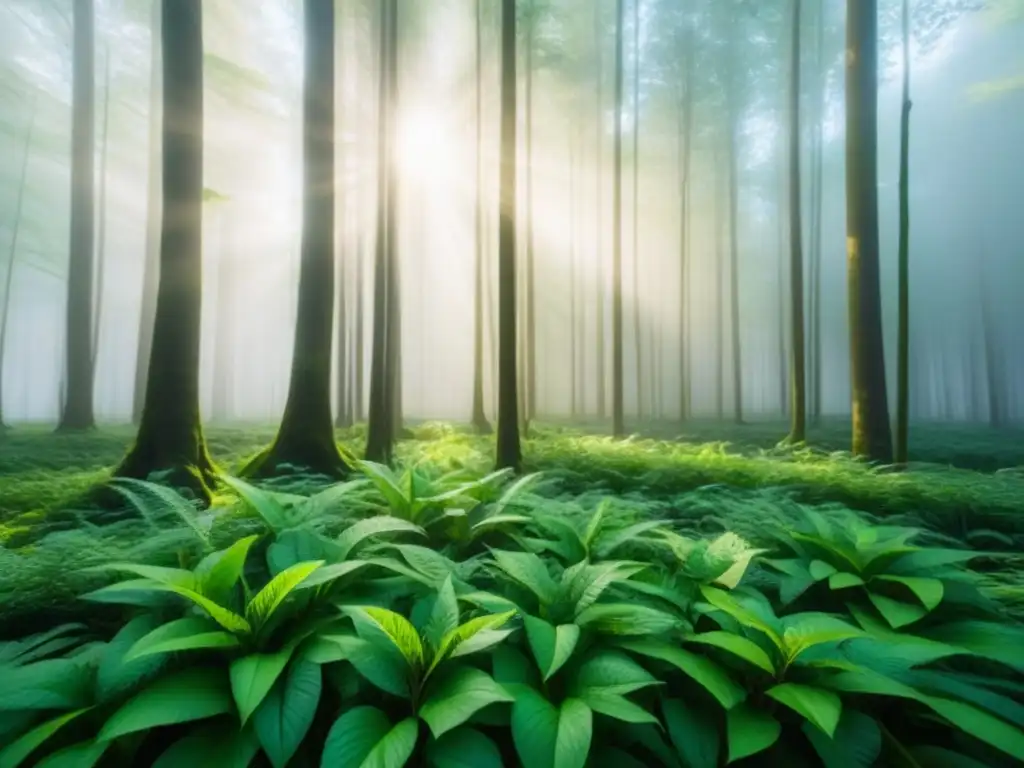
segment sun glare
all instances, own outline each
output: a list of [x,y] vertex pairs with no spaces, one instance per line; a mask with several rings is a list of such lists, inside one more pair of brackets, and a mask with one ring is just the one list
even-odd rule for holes
[[440,115],[427,111],[420,111],[407,114],[399,124],[396,145],[396,159],[400,172],[406,177],[419,182],[435,181],[452,173],[454,157],[451,134]]

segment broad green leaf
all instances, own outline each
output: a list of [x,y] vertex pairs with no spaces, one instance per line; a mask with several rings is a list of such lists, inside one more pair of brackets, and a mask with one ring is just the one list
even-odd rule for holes
[[823,762],[825,768],[871,768],[875,765],[880,755],[882,742],[881,731],[876,720],[856,710],[844,708],[838,725],[832,738],[827,737],[821,730],[808,722],[804,723],[802,730]]
[[867,594],[870,601],[892,628],[898,629],[913,623],[927,615],[929,610],[919,605],[906,603],[869,591]]
[[219,558],[211,561],[209,567],[197,567],[198,591],[212,600],[219,603],[225,602],[242,575],[246,558],[251,547],[259,537],[254,535],[240,539],[219,554]]
[[849,573],[844,573],[840,572],[829,577],[828,583],[831,590],[836,590],[845,589],[858,586],[863,586],[865,583],[861,577],[855,574]]
[[346,658],[361,675],[378,688],[399,697],[407,698],[411,697],[410,680],[411,669],[406,659],[393,644],[379,645],[358,637],[340,635],[322,637],[321,641],[334,643],[339,647],[340,653],[336,658],[327,659],[325,663]]
[[713,587],[701,585],[700,589],[703,596],[708,603],[736,619],[740,624],[757,630],[765,634],[775,645],[781,649],[783,645],[781,638],[776,630],[755,613],[742,604],[731,594]]
[[433,768],[503,768],[501,754],[493,741],[478,731],[464,726],[446,733],[441,737],[429,743],[426,750],[427,762]]
[[240,633],[248,633],[252,631],[252,627],[246,619],[230,610],[214,602],[196,591],[172,585],[155,585],[154,590],[171,592],[182,596],[207,612],[214,621],[229,632]]
[[299,660],[290,665],[284,676],[280,677],[253,715],[253,725],[260,744],[275,768],[284,768],[298,749],[312,724],[320,699],[322,687],[322,674],[320,666],[308,661]]
[[237,706],[241,722],[243,726],[267,695],[288,664],[295,649],[295,644],[288,644],[279,651],[272,653],[255,653],[233,660],[230,665],[229,672],[232,693]]
[[1019,651],[1024,645],[1024,631],[1021,627],[1009,624],[972,620],[966,620],[943,623],[924,632],[929,639],[952,646],[960,647],[978,655],[988,657],[1024,672],[1024,655]]
[[216,628],[209,619],[200,617],[188,617],[175,620],[156,628],[136,641],[124,656],[126,661],[147,655],[199,649],[236,647],[240,644],[235,635]]
[[272,531],[278,533],[290,527],[290,521],[284,507],[273,494],[248,483],[238,478],[229,476],[221,476],[222,481],[235,491],[244,503],[254,510]]
[[821,581],[838,573],[837,569],[832,565],[824,561],[815,559],[810,562],[808,569],[810,574],[815,581]]
[[991,766],[975,759],[959,753],[939,747],[931,746],[911,747],[908,751],[911,757],[917,761],[917,765],[929,768],[991,768]]
[[568,601],[574,605],[574,612],[576,616],[593,605],[608,588],[614,584],[623,582],[648,567],[646,564],[617,561],[610,561],[594,564],[584,563],[569,586]]
[[44,743],[67,723],[91,709],[89,708],[81,708],[48,720],[36,726],[0,750],[0,768],[16,768],[22,763],[40,746]]
[[331,564],[316,570],[295,587],[295,591],[299,591],[314,588],[337,580],[372,564],[370,561],[358,560],[350,560],[344,562]]
[[129,573],[165,586],[174,586],[189,589],[196,589],[196,576],[190,571],[182,569],[125,562],[118,562],[82,569],[86,571],[101,572],[111,571]]
[[769,714],[745,704],[743,704],[727,711],[727,728],[728,764],[762,752],[775,745],[781,733],[781,724]]
[[328,733],[321,760],[321,768],[402,768],[413,754],[418,736],[418,722],[412,718],[407,718],[393,727],[385,714],[374,707],[361,706],[347,711],[338,718]]
[[440,587],[446,578],[457,571],[458,565],[440,553],[428,547],[416,545],[395,544],[390,546],[391,549],[397,550],[409,565],[413,572],[418,574],[427,584],[436,589]]
[[863,632],[858,628],[828,614],[813,612],[805,612],[786,617],[782,622],[784,651],[790,664],[806,650],[822,644],[841,641],[862,636]]
[[412,669],[418,669],[423,666],[425,659],[425,650],[416,628],[403,616],[387,609],[372,607],[350,607],[343,610],[356,622],[356,629],[360,636],[372,642],[376,639],[386,638],[402,655]]
[[743,702],[746,696],[746,690],[741,686],[721,667],[712,660],[666,643],[654,641],[637,640],[620,642],[620,646],[630,652],[663,661],[677,668],[704,688],[726,709],[730,709]]
[[524,653],[508,644],[496,648],[491,655],[495,680],[510,690],[524,686],[539,689],[542,683],[536,668]]
[[593,733],[592,712],[585,704],[577,699],[567,698],[558,709],[540,694],[528,689],[523,689],[518,693],[512,708],[511,724],[514,744],[522,764],[531,768],[583,768],[587,760]]
[[432,648],[437,650],[441,647],[444,637],[455,630],[459,625],[459,609],[451,576],[449,575],[438,590],[434,600],[431,612],[423,633]]
[[163,726],[203,719],[231,712],[231,694],[227,679],[211,669],[193,668],[162,678],[131,698],[108,718],[97,737],[97,741],[109,741],[128,734]]
[[92,741],[80,742],[60,750],[47,756],[35,764],[35,768],[91,768],[99,762],[108,748],[111,741]]
[[1024,731],[1001,719],[968,704],[938,697],[922,695],[920,700],[956,727],[973,737],[990,745],[1014,758],[1018,761],[1024,762]]
[[928,611],[932,611],[941,603],[944,591],[943,582],[934,578],[912,577],[883,575],[875,578],[879,580],[901,584],[911,591]]
[[339,558],[344,560],[354,551],[356,547],[368,538],[388,533],[410,533],[425,536],[423,528],[408,521],[400,518],[387,515],[379,515],[354,523],[337,537],[336,542],[340,547]]
[[94,687],[97,704],[104,704],[116,699],[120,700],[157,676],[164,664],[165,659],[157,658],[139,659],[129,659],[126,654],[136,642],[158,626],[158,620],[153,614],[144,614],[136,617],[123,626],[111,641],[101,648]]
[[594,555],[601,558],[610,556],[618,549],[624,545],[639,539],[646,533],[660,528],[668,524],[663,520],[652,520],[638,523],[616,530],[603,533],[595,543],[593,550]]
[[616,651],[601,651],[588,658],[575,672],[569,686],[569,695],[583,698],[585,693],[597,691],[604,693],[623,695],[649,686],[658,684],[658,680],[628,656]]
[[400,517],[407,518],[411,515],[410,499],[401,486],[401,482],[387,466],[373,462],[362,460],[358,463],[358,467],[380,492],[391,511]]
[[666,698],[662,702],[662,709],[669,736],[676,751],[687,768],[717,768],[719,761],[719,726],[714,716],[702,708],[689,705],[681,699]]
[[593,711],[606,716],[626,723],[641,724],[645,723],[659,725],[659,721],[652,713],[619,694],[598,689],[584,689],[577,697]]
[[193,730],[166,749],[154,763],[152,768],[195,768],[208,765],[220,768],[249,768],[261,746],[250,726],[241,730],[235,725],[223,722],[215,721]]
[[323,560],[296,564],[279,573],[257,593],[247,605],[245,612],[247,621],[257,630],[264,625],[290,593],[303,581],[324,564]]
[[743,636],[723,631],[712,631],[689,635],[685,638],[686,642],[698,643],[720,648],[762,669],[770,674],[775,674],[775,666],[766,652],[757,644]]
[[456,667],[435,680],[428,690],[427,696],[420,708],[419,715],[428,725],[435,738],[439,738],[444,734],[463,724],[478,711],[489,705],[500,702],[510,702],[514,699],[504,688],[485,673],[472,667]]
[[842,713],[841,700],[834,692],[811,686],[793,683],[782,683],[767,690],[766,694],[798,713],[831,738],[835,731]]
[[595,604],[576,615],[576,625],[597,633],[622,636],[637,636],[661,634],[679,626],[680,621],[670,614],[647,606],[622,603]]
[[558,596],[558,586],[549,573],[543,560],[535,554],[524,552],[515,552],[500,550],[492,550],[492,554],[498,567],[508,576],[532,592],[538,599],[542,605],[549,605],[555,602]]
[[556,627],[541,619],[524,614],[523,619],[528,641],[532,652],[545,681],[558,671],[570,657],[579,639],[580,627],[574,623]]
[[488,615],[475,618],[459,626],[444,636],[427,672],[428,675],[441,663],[448,658],[460,657],[484,650],[504,640],[513,630],[497,630],[515,615],[515,611],[510,611],[503,614]]

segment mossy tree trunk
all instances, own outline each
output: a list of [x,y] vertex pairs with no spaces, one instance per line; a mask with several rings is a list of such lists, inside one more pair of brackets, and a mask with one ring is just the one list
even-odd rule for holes
[[484,362],[483,337],[484,333],[483,298],[484,291],[483,266],[482,137],[483,110],[482,105],[482,0],[475,0],[475,102],[476,109],[475,134],[475,180],[474,243],[475,251],[474,276],[474,356],[472,404],[471,417],[473,426],[479,434],[490,434],[492,429],[486,415],[484,404]]
[[519,471],[522,461],[518,416],[516,326],[516,121],[516,0],[502,0],[501,84],[500,88],[501,106],[499,225],[499,339],[498,418],[496,444],[496,465],[498,469],[507,468]]
[[793,0],[790,35],[791,39],[789,109],[789,166],[790,322],[790,432],[787,440],[794,443],[806,442],[806,352],[804,306],[804,288],[801,203],[800,134],[801,0]]
[[167,481],[174,486],[188,488],[207,502],[216,474],[205,444],[200,418],[199,397],[200,324],[202,296],[203,114],[203,45],[201,0],[173,0],[162,4],[161,32],[163,56],[162,181],[163,203],[158,286],[152,344],[145,398],[137,438],[114,475],[146,479],[153,472],[168,472]]
[[877,175],[877,118],[878,18],[877,0],[847,0],[846,87],[846,181],[848,295],[852,390],[852,451],[855,455],[886,463],[892,462],[892,447],[887,398],[880,289]]
[[92,358],[94,221],[95,55],[95,21],[93,0],[77,0],[73,3],[71,202],[71,216],[66,316],[66,387],[58,429],[62,431],[88,430],[95,426],[93,403],[93,362]]
[[160,20],[162,0],[154,0],[151,27],[150,85],[148,122],[149,126],[146,216],[146,242],[144,256],[140,320],[137,340],[136,359],[132,407],[132,420],[136,425],[140,422],[145,396],[152,342],[159,274],[159,265],[161,193],[161,98],[162,68]]
[[279,431],[273,443],[245,469],[247,475],[269,475],[286,464],[331,476],[344,476],[350,469],[342,458],[334,438],[331,397],[335,286],[334,228],[335,218],[335,132],[334,5],[317,0],[304,0],[304,13],[306,50],[303,108],[303,221],[297,314],[289,390]]
[[622,269],[622,172],[624,45],[624,0],[616,0],[615,79],[614,91],[615,119],[613,150],[613,241],[612,278],[612,431],[615,437],[622,437],[625,433],[624,419]]

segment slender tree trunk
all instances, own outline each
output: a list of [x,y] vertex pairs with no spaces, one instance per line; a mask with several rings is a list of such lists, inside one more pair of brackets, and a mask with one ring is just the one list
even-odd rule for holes
[[690,230],[689,226],[691,171],[691,150],[693,127],[694,50],[692,28],[688,25],[683,40],[684,81],[680,104],[679,154],[680,176],[680,286],[679,293],[680,373],[680,421],[689,420],[691,407],[690,365],[691,361],[689,331],[690,324],[689,277],[689,246]]
[[823,125],[826,96],[825,62],[824,57],[825,7],[823,0],[819,0],[816,36],[816,68],[818,80],[816,91],[817,99],[815,116],[811,176],[812,192],[811,197],[812,205],[810,271],[810,331],[811,339],[810,346],[812,363],[811,382],[812,423],[816,425],[820,423],[823,407],[822,403],[823,353],[821,322],[822,318],[821,305],[823,181],[823,148],[824,138]]
[[62,431],[88,430],[95,426],[93,403],[93,371],[91,346],[93,314],[94,189],[95,23],[93,0],[74,0],[73,43],[71,217],[66,317],[66,393],[58,429]]
[[624,437],[623,366],[622,267],[622,161],[624,53],[624,0],[616,0],[615,86],[615,123],[613,153],[614,157],[613,204],[612,325],[612,402],[613,436]]
[[877,178],[877,98],[878,42],[877,0],[847,0],[846,113],[846,151],[848,295],[853,403],[853,454],[888,464],[892,458],[892,443],[888,412],[880,289]]
[[909,427],[909,401],[910,345],[909,248],[909,125],[911,106],[910,94],[909,17],[909,0],[902,0],[902,50],[903,64],[900,137],[899,226],[898,351],[897,420],[894,461],[901,466],[908,462]]
[[92,371],[95,383],[96,366],[102,322],[106,258],[107,188],[108,173],[109,121],[111,102],[110,91],[111,81],[109,44],[105,47],[104,64],[104,95],[100,142],[100,149],[97,230],[95,257],[95,271],[96,279],[94,297],[94,317],[92,327],[91,354]]
[[[398,168],[392,155],[389,165],[389,179],[386,187],[387,199],[385,207],[387,231],[385,241],[388,245],[387,255],[388,259],[388,340],[387,345],[388,365],[391,387],[391,427],[395,439],[411,436],[404,426],[404,387],[403,378],[401,284],[402,276],[398,219],[400,197]],[[388,77],[388,97],[391,126],[388,133],[393,137],[398,133],[395,127],[399,123],[398,76],[399,9],[398,0],[390,0],[391,22],[389,26],[388,63],[386,70]]]
[[388,348],[389,336],[389,276],[388,209],[388,187],[393,180],[392,135],[392,117],[388,68],[389,64],[390,26],[393,22],[391,0],[386,0],[379,5],[380,43],[378,77],[378,132],[376,238],[374,276],[373,332],[371,359],[369,417],[366,458],[371,461],[390,463],[393,451],[394,433],[392,418],[392,394],[390,377]]
[[159,278],[152,346],[145,399],[136,442],[114,474],[143,479],[155,472],[170,470],[166,480],[174,486],[190,488],[202,501],[210,501],[209,484],[217,479],[215,469],[207,451],[200,418],[199,375],[202,286],[203,131],[203,45],[201,0],[177,0],[162,3],[161,36],[163,55],[163,83],[162,136],[163,155],[162,194],[164,213],[161,224]]
[[475,102],[476,109],[475,133],[475,174],[474,246],[475,250],[474,279],[474,366],[472,412],[472,423],[478,433],[490,434],[492,429],[486,415],[484,403],[484,373],[483,337],[484,333],[483,300],[484,296],[483,259],[482,140],[483,109],[482,104],[482,0],[475,0]]
[[344,16],[344,4],[338,4],[335,14],[334,25],[335,40],[340,42],[340,51],[334,55],[334,106],[341,114],[335,119],[334,131],[337,159],[333,175],[335,179],[335,202],[337,222],[332,238],[336,253],[335,264],[336,327],[335,332],[335,408],[334,427],[343,429],[352,426],[353,417],[350,389],[351,383],[350,366],[351,358],[349,346],[350,338],[349,317],[350,307],[348,285],[350,273],[351,249],[348,225],[348,206],[346,141],[336,139],[345,135],[345,108],[344,99],[346,80],[345,53],[349,48],[349,41],[343,37],[347,20]]
[[633,0],[633,51],[634,55],[632,120],[633,144],[633,176],[632,180],[633,190],[632,222],[633,310],[634,343],[636,360],[637,416],[642,419],[645,414],[643,370],[643,355],[641,306],[642,294],[640,277],[639,218],[640,175],[639,170],[639,130],[640,44],[639,40],[641,0]]
[[353,362],[352,409],[354,422],[359,423],[364,419],[364,383],[365,379],[364,368],[364,346],[365,342],[364,319],[364,292],[365,288],[364,271],[365,250],[362,232],[362,223],[360,223],[356,254],[355,272],[353,298],[354,317],[353,330]]
[[801,0],[793,0],[792,8],[789,111],[789,163],[790,287],[791,353],[790,397],[791,430],[788,439],[794,443],[806,443],[806,352],[804,306],[804,289],[800,178],[800,86]]
[[578,117],[574,112],[571,118],[569,148],[569,189],[568,194],[569,216],[569,282],[570,352],[569,356],[570,420],[576,420],[578,413],[578,377],[577,373],[578,353],[577,335],[578,331],[577,304],[577,262],[579,258],[577,236],[577,145],[579,138]]
[[496,450],[496,467],[520,470],[522,461],[517,410],[516,337],[516,267],[515,263],[516,213],[516,0],[502,0],[501,97],[501,157],[499,215],[499,387]]
[[992,298],[990,294],[987,265],[988,253],[982,252],[978,273],[978,296],[981,311],[980,315],[982,339],[982,347],[984,351],[984,370],[988,409],[988,425],[993,428],[1002,428],[1005,424],[1005,407],[1001,384],[1002,380],[1002,364],[1003,354],[1000,349],[996,323],[992,315]]
[[[730,319],[733,384],[733,412],[736,423],[742,424],[744,419],[743,404],[741,329],[739,285],[738,211],[738,177],[737,164],[738,142],[738,112],[736,101],[738,97],[735,73],[735,50],[730,54],[729,113],[729,147],[727,152],[728,170],[728,210],[730,254]],[[730,32],[730,40],[734,40],[735,33]]]
[[527,16],[525,76],[525,131],[526,167],[525,171],[526,241],[525,319],[526,333],[525,347],[526,357],[524,362],[526,370],[525,402],[526,408],[524,424],[528,425],[536,416],[537,403],[536,334],[536,287],[533,164],[534,54],[536,25],[535,8],[531,8]]
[[785,197],[783,164],[784,156],[780,155],[778,178],[779,182],[777,226],[776,225],[778,262],[777,279],[777,303],[778,311],[777,324],[777,365],[779,381],[780,412],[784,418],[790,413],[788,357],[786,343],[787,309],[788,305],[786,293],[786,264],[787,258],[785,238],[786,221],[783,215],[785,211],[784,203]]
[[725,176],[722,172],[721,151],[717,147],[714,154],[714,198],[715,202],[714,211],[715,261],[714,290],[716,314],[715,329],[716,370],[715,375],[715,405],[716,419],[721,422],[724,418],[725,323],[724,274],[726,257],[725,250],[725,218],[724,211],[726,204]]
[[33,94],[28,126],[26,134],[19,178],[19,182],[7,262],[4,274],[2,310],[0,308],[0,432],[5,428],[3,393],[3,379],[8,325],[11,311],[13,280],[22,221],[22,213],[25,196],[28,170],[37,117],[38,103],[38,94]]
[[604,102],[603,57],[602,53],[603,31],[601,13],[603,0],[592,0],[594,13],[596,100],[596,163],[595,168],[596,190],[596,220],[597,226],[595,248],[595,292],[596,351],[595,355],[596,379],[597,415],[602,421],[606,416],[607,410],[606,379],[607,375],[606,356],[605,290],[604,255],[603,198],[602,194],[604,179]]

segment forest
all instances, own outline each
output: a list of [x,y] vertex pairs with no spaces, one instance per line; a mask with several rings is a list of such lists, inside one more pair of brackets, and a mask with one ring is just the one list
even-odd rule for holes
[[586,768],[762,766],[796,768],[1008,768],[1024,764],[1024,353],[1024,216],[1024,0],[3,0],[0,4],[0,768],[307,768]]

